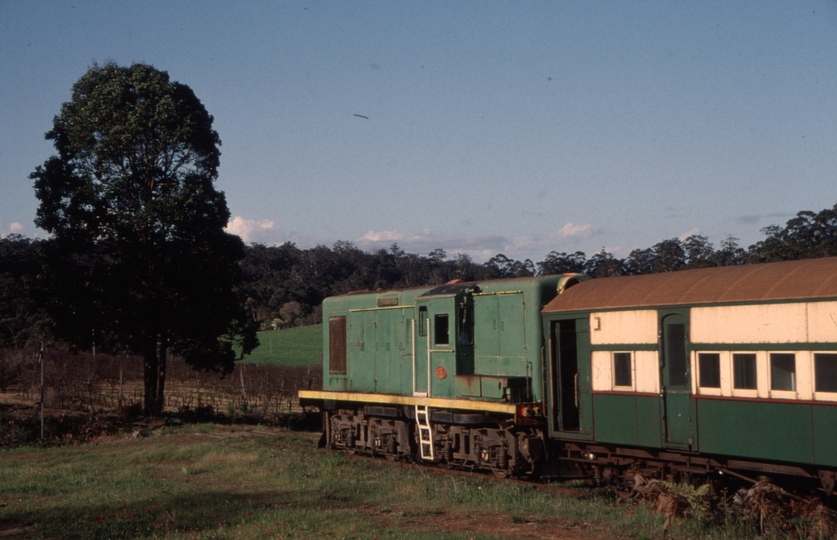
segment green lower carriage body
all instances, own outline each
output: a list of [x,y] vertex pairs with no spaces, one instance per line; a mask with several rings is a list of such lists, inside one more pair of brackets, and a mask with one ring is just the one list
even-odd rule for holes
[[770,459],[785,462],[810,464],[837,468],[837,406],[820,404],[766,403],[700,399],[698,405],[700,451],[713,454],[737,456],[755,459]]
[[[697,428],[694,450],[704,454],[837,467],[837,407],[829,405],[761,402],[715,399],[695,399]],[[660,396],[632,396],[603,394],[594,396],[593,408],[596,419],[595,440],[601,443],[639,447],[661,448],[663,444],[662,422],[650,421],[661,417]]]
[[593,396],[593,410],[596,416],[595,431],[595,440],[602,443],[642,447],[659,448],[662,440],[661,429],[661,423],[651,420],[660,418],[660,409],[659,396],[635,396],[602,394]]
[[571,275],[467,283],[457,282],[434,288],[351,294],[329,299],[324,303],[324,390],[301,392],[301,403],[319,405],[325,412],[326,441],[329,446],[382,454],[390,458],[428,460],[504,474],[591,475],[604,480],[626,481],[638,474],[689,481],[723,473],[751,480],[764,475],[812,478],[830,495],[837,479],[837,259],[691,270],[665,274],[597,279]]

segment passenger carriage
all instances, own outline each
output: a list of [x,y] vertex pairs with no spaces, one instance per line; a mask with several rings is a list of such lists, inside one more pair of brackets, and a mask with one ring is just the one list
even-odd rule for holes
[[620,464],[620,469],[640,466],[664,467],[669,475],[682,476],[722,471],[745,476],[764,474],[820,477],[827,492],[833,489],[837,459],[837,259],[830,258],[591,280],[570,288],[542,310],[546,335],[550,336],[549,380],[549,426],[551,436],[565,441],[562,457],[604,465],[604,473],[620,472],[606,464]]

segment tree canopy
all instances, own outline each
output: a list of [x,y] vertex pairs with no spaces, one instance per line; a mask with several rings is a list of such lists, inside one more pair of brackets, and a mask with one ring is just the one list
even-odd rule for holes
[[46,136],[58,151],[31,175],[40,204],[35,224],[53,235],[44,247],[45,307],[55,323],[56,334],[85,350],[94,347],[140,354],[145,360],[145,410],[149,415],[161,412],[168,352],[181,355],[196,368],[231,371],[236,355],[234,344],[245,354],[257,344],[254,330],[246,325],[247,317],[233,290],[240,277],[239,262],[245,254],[241,238],[224,232],[229,216],[224,193],[214,188],[219,162],[219,137],[212,127],[213,118],[188,86],[170,80],[168,74],[144,63],[123,67],[111,63],[93,66],[73,85],[71,101],[65,102]]
[[16,234],[12,234],[4,238],[0,238],[0,347],[6,347],[15,349],[33,347],[48,334],[49,321],[43,310],[38,308],[35,302],[38,285],[38,261],[41,243]]
[[817,213],[810,211],[799,211],[796,216],[787,222],[784,228],[774,225],[761,230],[768,238],[750,247],[751,262],[773,262],[777,261],[837,256],[837,203],[831,208],[827,208]]

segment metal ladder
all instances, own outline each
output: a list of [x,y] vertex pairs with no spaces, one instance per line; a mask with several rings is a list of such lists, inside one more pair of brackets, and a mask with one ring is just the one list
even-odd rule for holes
[[415,405],[415,416],[419,432],[419,437],[420,455],[422,459],[430,460],[434,460],[434,447],[431,427],[430,422],[430,414],[429,407],[426,405]]

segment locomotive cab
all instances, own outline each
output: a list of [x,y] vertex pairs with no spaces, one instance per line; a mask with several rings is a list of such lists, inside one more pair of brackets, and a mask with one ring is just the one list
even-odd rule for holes
[[417,325],[415,392],[436,397],[456,397],[518,403],[533,400],[533,374],[532,363],[527,354],[525,323],[521,315],[524,311],[523,291],[488,286],[487,292],[475,283],[452,282],[427,292],[416,299]]

